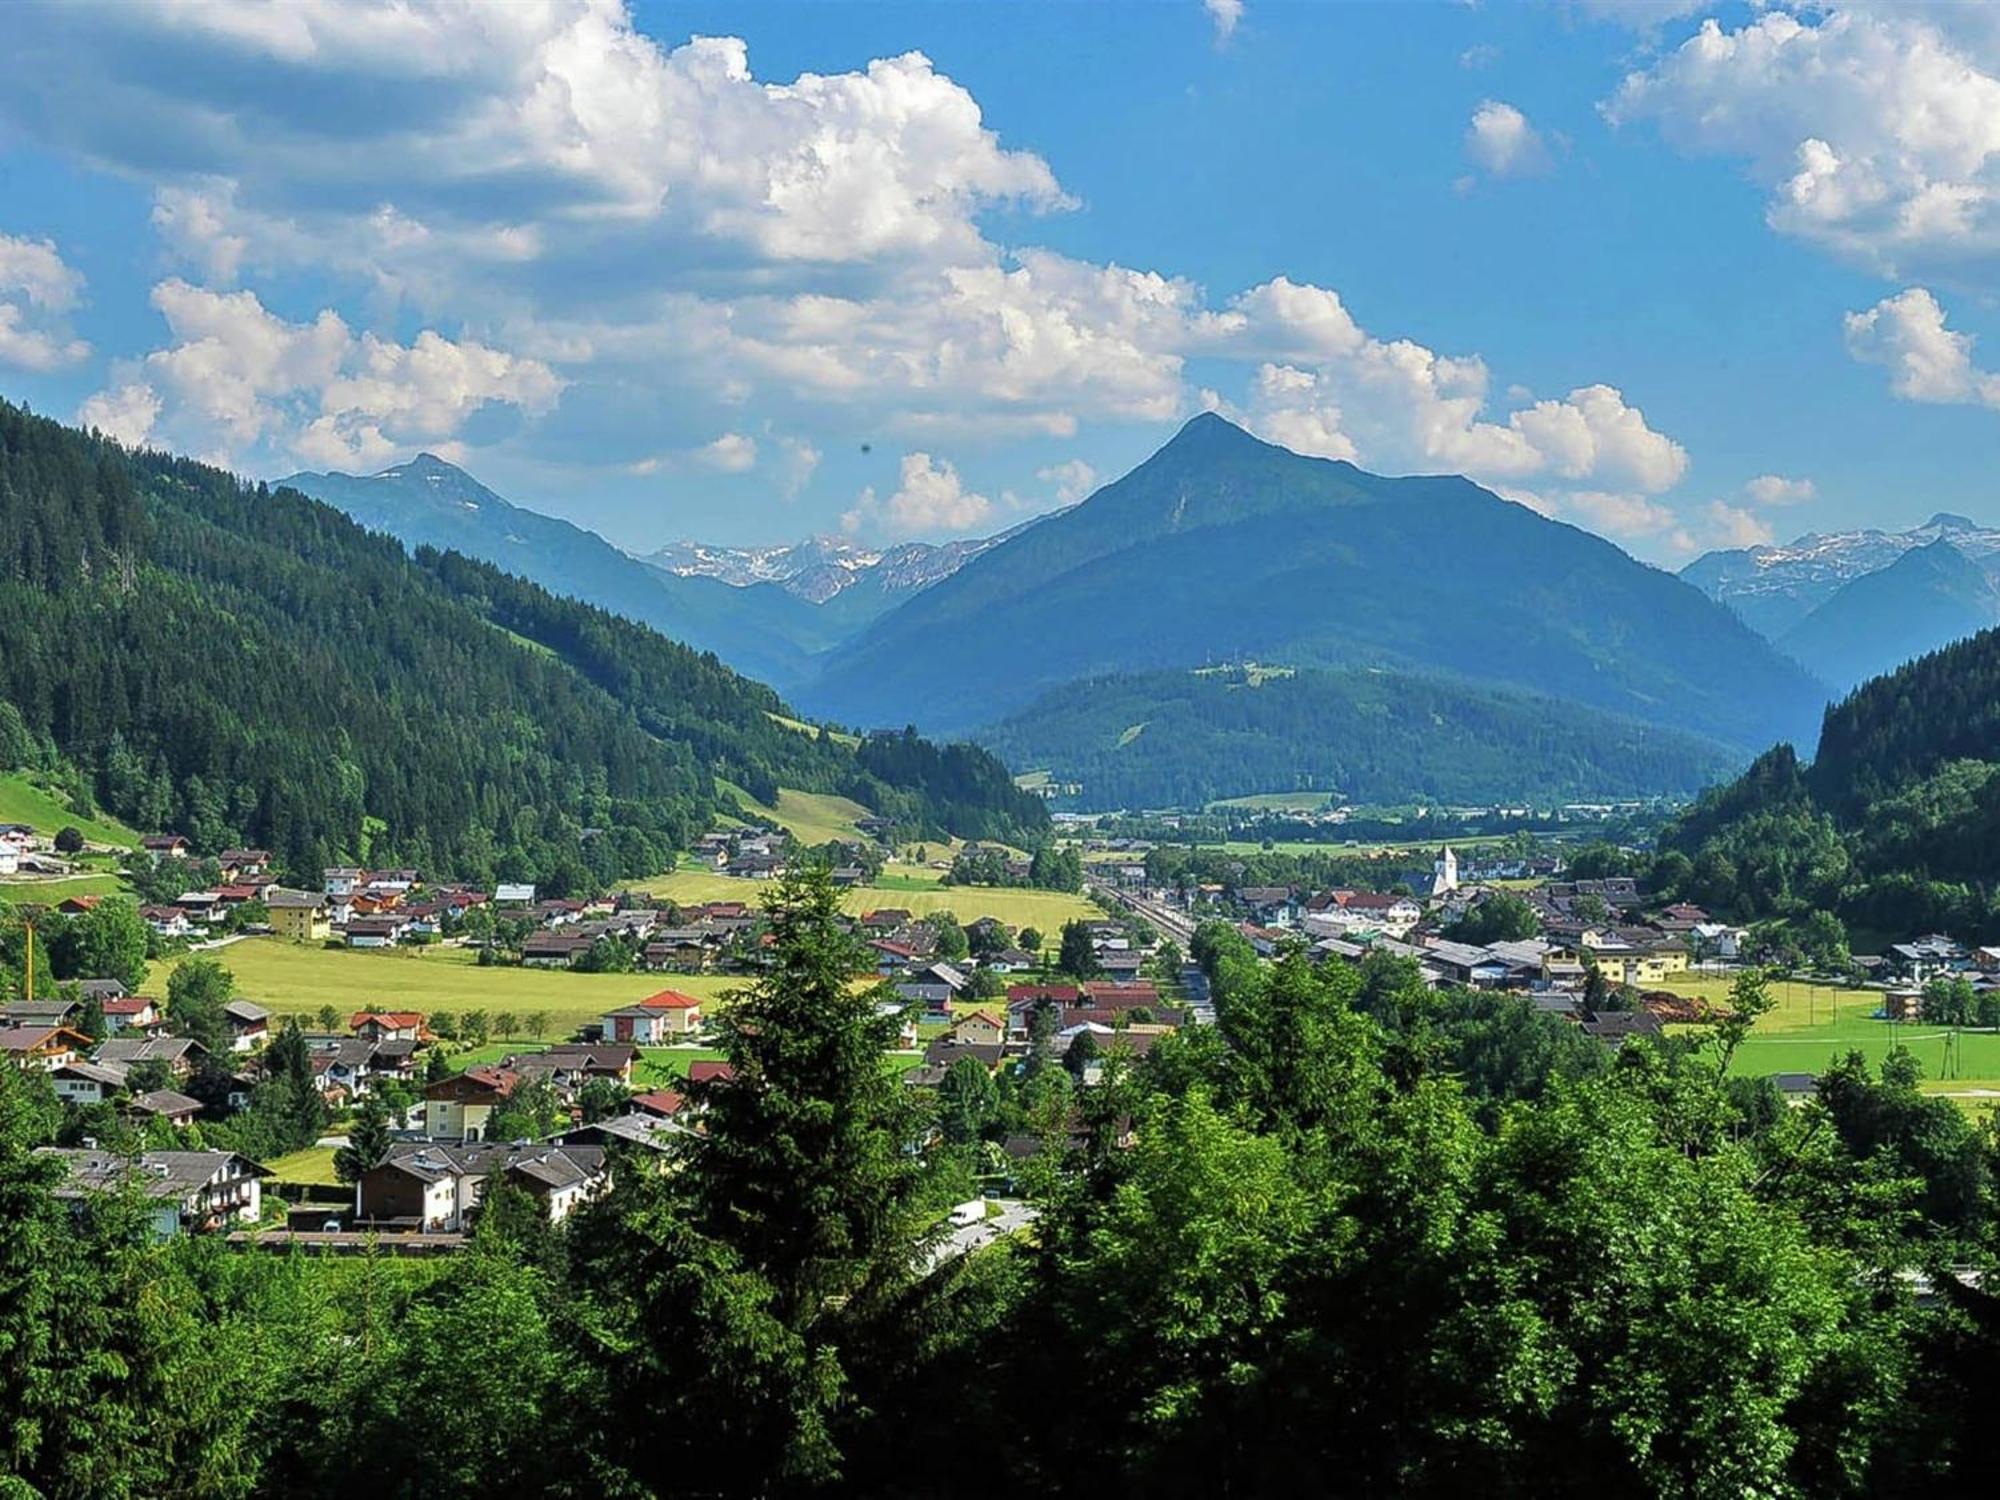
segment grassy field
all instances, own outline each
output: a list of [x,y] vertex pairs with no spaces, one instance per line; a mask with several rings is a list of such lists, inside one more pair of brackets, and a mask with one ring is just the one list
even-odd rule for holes
[[271,1171],[276,1182],[321,1186],[337,1185],[339,1181],[334,1169],[335,1147],[314,1146],[262,1163]]
[[[919,917],[946,909],[966,923],[988,914],[1013,927],[1034,926],[1052,937],[1068,919],[1101,917],[1098,907],[1079,895],[1045,891],[975,887],[943,887],[913,879],[890,886],[862,886],[844,892],[842,907],[852,915],[887,906],[904,909]],[[684,904],[717,901],[741,901],[759,905],[772,889],[771,882],[740,880],[704,871],[684,871],[634,884],[634,889]]]
[[[710,1001],[743,981],[733,976],[654,974],[601,975],[509,967],[479,968],[470,949],[445,948],[357,951],[314,947],[255,937],[210,954],[234,973],[240,993],[282,1015],[309,1016],[328,1003],[346,1017],[361,1008],[509,1012],[522,1016],[541,1010],[549,1016],[549,1038],[561,1036],[619,1006],[670,987]],[[160,995],[179,957],[154,964],[148,978],[147,991]]]
[[113,895],[124,889],[124,882],[119,876],[108,874],[94,874],[44,880],[0,881],[0,902],[56,904],[73,896],[88,895]]
[[1276,811],[1293,811],[1314,812],[1321,811],[1335,800],[1337,793],[1300,791],[1248,795],[1217,800],[1209,806],[1223,808],[1239,808]]
[[[1898,1045],[1912,1053],[1923,1065],[1927,1089],[1970,1099],[1987,1090],[2000,1091],[2000,1033],[1966,1029],[1956,1033],[1925,1023],[1896,1023],[1874,1018],[1884,1000],[1880,992],[1816,985],[1800,981],[1778,981],[1772,986],[1776,1004],[1738,1050],[1731,1071],[1749,1076],[1789,1072],[1820,1074],[1837,1057],[1857,1050],[1875,1067]],[[1731,981],[1726,977],[1690,975],[1676,977],[1661,987],[1680,993],[1726,1002]]]
[[128,848],[138,845],[138,835],[113,819],[81,819],[68,810],[63,803],[23,774],[11,773],[0,776],[0,823],[25,823],[45,834],[52,835],[65,826],[76,826],[88,841]]
[[[774,713],[767,712],[767,717],[777,724],[804,734],[816,734],[820,732],[819,727],[797,719]],[[858,736],[842,731],[829,731],[826,736],[834,743],[850,747],[858,746],[861,742]]]
[[731,783],[718,781],[718,787],[737,798],[745,808],[788,829],[804,844],[815,846],[835,840],[862,841],[863,837],[854,820],[871,816],[870,810],[857,802],[831,794],[811,793],[781,787],[775,806],[759,802],[743,789]]

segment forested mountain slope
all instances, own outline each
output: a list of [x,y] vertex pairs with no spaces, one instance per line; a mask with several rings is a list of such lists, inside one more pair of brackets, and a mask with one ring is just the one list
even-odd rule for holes
[[312,878],[322,864],[368,858],[479,880],[511,874],[562,887],[659,869],[713,819],[716,773],[767,797],[779,784],[841,792],[915,824],[985,836],[1030,837],[1046,818],[1038,803],[1007,788],[997,765],[921,787],[894,787],[862,765],[853,749],[773,722],[785,706],[773,691],[647,629],[450,553],[405,551],[326,505],[253,486],[193,461],[123,450],[0,402],[0,698],[21,739],[69,763],[108,811],[143,829],[182,831],[204,846],[247,842],[271,847],[294,878]]
[[712,651],[746,675],[786,685],[806,674],[810,655],[835,643],[853,628],[820,613],[813,604],[775,585],[739,588],[712,577],[676,575],[631,557],[595,533],[564,520],[514,505],[461,469],[428,453],[376,474],[298,473],[281,483],[336,507],[371,529],[388,532],[412,547],[431,546],[482,559],[552,590],[634,619],[698,650]]
[[1091,678],[1054,688],[978,738],[1017,769],[1046,769],[1056,782],[1081,786],[1074,803],[1085,808],[1196,806],[1221,798],[1267,791],[1314,789],[1366,802],[1552,800],[1694,792],[1742,762],[1717,743],[1545,698],[1500,692],[1464,683],[1375,671],[1306,669],[1267,675],[1255,669],[1230,668]]
[[1663,839],[1663,847],[1686,856],[1692,865],[1687,895],[1746,917],[1791,915],[1822,908],[1879,931],[1906,934],[1935,928],[1988,941],[2000,936],[2000,630],[1988,630],[1865,684],[1826,712],[1814,762],[1802,767],[1790,745],[1775,746],[1733,783],[1710,790]]
[[1263,443],[1215,416],[1201,416],[1140,467],[1079,505],[995,546],[828,656],[823,674],[796,693],[815,712],[858,723],[916,721],[933,730],[995,722],[1050,686],[1084,677],[1247,659],[1442,672],[1567,699],[1747,747],[1808,729],[1825,702],[1825,689],[1721,607],[1678,579],[1637,562],[1606,541],[1509,503],[1461,478],[1384,478]]

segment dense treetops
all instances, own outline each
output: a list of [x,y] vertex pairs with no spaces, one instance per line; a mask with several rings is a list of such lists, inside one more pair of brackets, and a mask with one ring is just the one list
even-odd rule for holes
[[844,792],[924,830],[949,831],[963,809],[971,832],[1037,836],[1045,815],[1016,798],[990,806],[1005,772],[972,750],[973,770],[929,789],[893,786],[833,739],[776,724],[777,695],[646,629],[447,552],[407,556],[395,540],[366,532],[329,506],[243,484],[221,470],[84,436],[0,402],[0,704],[13,706],[11,736],[62,758],[97,802],[139,828],[182,831],[204,848],[242,842],[271,848],[296,879],[339,861],[397,862],[470,879],[539,878],[559,888],[659,870],[714,818],[717,773],[768,799],[780,785]]

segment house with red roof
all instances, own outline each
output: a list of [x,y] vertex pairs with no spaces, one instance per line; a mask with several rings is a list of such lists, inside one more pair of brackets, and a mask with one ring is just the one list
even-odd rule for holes
[[355,1036],[372,1041],[404,1040],[412,1042],[429,1039],[422,1014],[414,1011],[364,1012],[354,1014],[349,1023],[350,1030]]
[[696,997],[673,990],[664,990],[635,1003],[607,1013],[600,1024],[604,1040],[644,1045],[659,1045],[699,1034],[702,1026],[701,1001]]

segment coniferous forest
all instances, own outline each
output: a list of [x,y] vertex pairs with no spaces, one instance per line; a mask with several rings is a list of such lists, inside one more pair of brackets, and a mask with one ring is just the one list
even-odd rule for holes
[[1939,929],[1987,943],[2000,937],[2000,643],[2000,630],[1988,630],[1864,684],[1826,712],[1816,755],[1808,766],[1788,744],[1772,748],[1734,781],[1710,790],[1664,835],[1661,846],[1689,862],[1677,885],[1684,896],[1746,918],[1793,917],[1816,910],[1833,913],[1851,926],[1900,935]]
[[365,532],[334,509],[190,461],[124,450],[0,402],[0,766],[38,763],[67,777],[81,797],[144,830],[182,832],[200,847],[267,846],[302,881],[327,864],[372,860],[473,880],[540,878],[562,888],[655,872],[713,823],[719,776],[768,801],[780,785],[851,795],[916,833],[1039,839],[1047,815],[979,750],[929,751],[941,768],[921,781],[898,782],[899,762],[868,763],[832,737],[776,723],[784,706],[773,692],[644,628],[450,553],[407,554],[395,540]]

